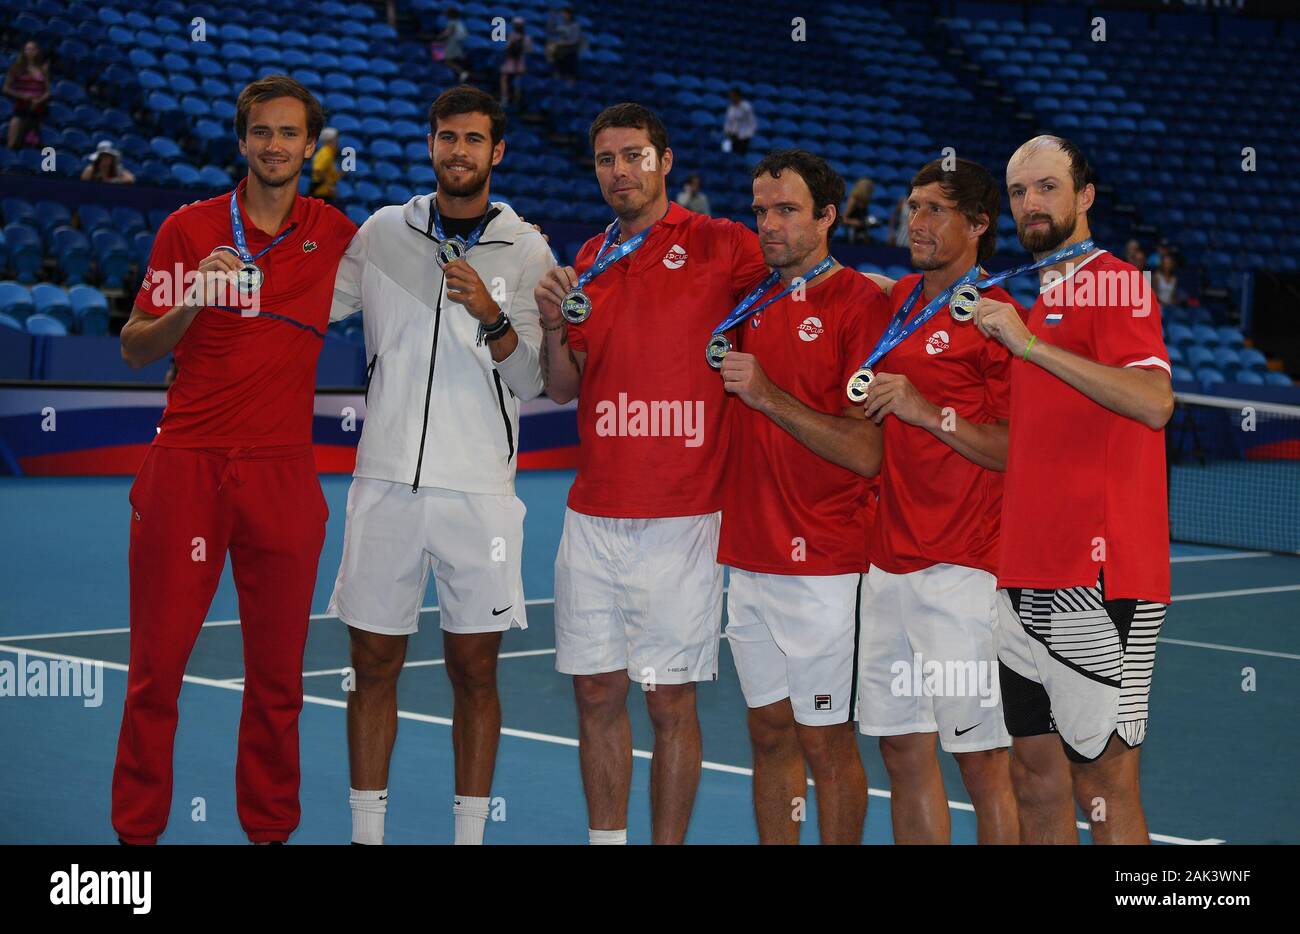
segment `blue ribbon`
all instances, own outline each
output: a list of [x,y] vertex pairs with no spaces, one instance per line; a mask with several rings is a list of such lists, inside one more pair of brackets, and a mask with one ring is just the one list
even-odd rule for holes
[[581,290],[590,282],[616,262],[640,248],[656,225],[652,225],[613,248],[618,232],[618,222],[616,221],[608,227],[605,239],[591,267],[579,276],[577,289]]
[[713,335],[721,334],[760,312],[765,308],[795,290],[799,285],[814,279],[832,266],[835,262],[833,257],[828,255],[804,275],[795,277],[785,289],[756,306],[754,304],[780,277],[779,272],[774,271],[749,293],[742,300],[714,330]]
[[255,255],[250,252],[239,211],[236,191],[231,192],[229,204],[233,237],[238,254],[245,265],[252,264],[291,234],[298,224],[294,223],[278,235],[264,248]]
[[974,283],[975,287],[982,290],[1007,280],[1031,271],[1082,255],[1094,249],[1094,241],[1090,238],[1061,249],[1037,261],[985,277]]
[[[483,220],[464,243],[466,253],[480,240],[487,226],[488,216],[491,212],[491,205],[485,214]],[[434,219],[434,232],[437,239],[441,242],[447,239],[442,226],[440,212],[438,211],[435,192],[433,207]]]
[[923,294],[924,278],[919,279],[912,291],[896,313],[867,360],[863,364],[862,369],[871,369],[878,361],[930,319],[939,309],[947,306],[953,292],[961,286],[974,280],[978,274],[978,266],[974,266],[926,305],[918,315],[905,325],[903,325]]

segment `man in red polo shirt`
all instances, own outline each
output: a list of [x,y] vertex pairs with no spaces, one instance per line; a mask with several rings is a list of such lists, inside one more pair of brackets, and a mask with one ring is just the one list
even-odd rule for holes
[[837,264],[828,252],[844,193],[843,179],[820,157],[799,149],[768,154],[753,170],[753,206],[765,259],[780,276],[732,333],[735,346],[721,361],[722,386],[744,404],[734,406],[718,561],[731,567],[726,637],[733,654],[747,706],[754,765],[752,790],[761,843],[798,843],[803,809],[791,804],[807,797],[806,769],[811,769],[816,789],[820,837],[822,844],[860,844],[867,805],[867,785],[853,726],[859,588],[868,563],[866,545],[874,507],[868,474],[879,454],[879,432],[846,400],[845,384],[872,349],[872,321],[888,316],[887,297],[868,279]]
[[[864,582],[859,667],[859,725],[862,733],[879,737],[881,753],[890,776],[893,835],[896,843],[949,843],[951,838],[950,814],[935,741],[955,758],[976,813],[980,843],[1016,843],[1019,833],[1007,751],[1010,744],[998,693],[997,637],[1000,608],[995,568],[1008,428],[1010,355],[1004,346],[950,315],[946,304],[881,359],[863,411],[884,430],[879,509],[870,537],[871,569]],[[920,274],[906,276],[891,287],[893,314],[912,302],[911,320],[995,251],[1000,194],[996,180],[978,164],[960,158],[948,169],[942,159],[927,163],[913,179],[907,203],[911,257]],[[995,285],[984,294],[1011,303],[1010,295]],[[873,342],[884,331],[888,318],[873,322]]]
[[1147,843],[1149,839],[1139,793],[1139,750],[1144,739],[1156,641],[1170,598],[1169,538],[1163,428],[1173,410],[1169,360],[1162,340],[1159,308],[1139,270],[1092,245],[1087,216],[1096,195],[1090,165],[1075,145],[1058,137],[1040,135],[1020,147],[1007,165],[1008,192],[1021,243],[1041,261],[1065,253],[1075,254],[1042,266],[1040,295],[1025,322],[1011,305],[985,297],[975,315],[978,327],[1004,344],[1013,356],[1010,430],[998,573],[1019,618],[1004,617],[999,652],[1003,703],[1014,744],[1013,773],[1024,843],[1077,842],[1074,803],[1088,813],[1095,843]]
[[716,562],[725,442],[725,394],[703,357],[712,329],[767,272],[754,233],[736,222],[697,215],[669,201],[665,183],[673,160],[664,126],[650,110],[629,102],[607,108],[589,131],[602,195],[617,217],[608,231],[586,242],[576,260],[592,310],[583,324],[566,325],[560,309],[581,280],[574,267],[552,268],[535,289],[544,331],[542,367],[549,397],[560,404],[578,397],[579,467],[570,495],[555,571],[557,670],[573,675],[579,715],[579,746],[592,843],[625,843],[633,747],[626,703],[630,680],[642,684],[655,733],[651,778],[652,839],[659,844],[684,841],[703,762],[694,683],[716,679],[722,604],[722,570]]
[[113,782],[112,824],[125,844],[154,843],[166,827],[172,795],[172,761],[179,692],[188,659],[230,551],[244,638],[245,683],[236,772],[238,814],[251,842],[283,842],[299,823],[299,757],[297,725],[302,702],[301,670],[313,589],[328,511],[316,474],[311,439],[316,364],[328,322],[335,271],[356,227],[342,213],[318,200],[297,195],[299,173],[323,124],[322,107],[306,88],[286,76],[268,76],[245,87],[238,100],[235,128],[250,171],[234,192],[178,209],[161,225],[131,317],[121,333],[123,357],[136,368],[174,351],[178,369],[156,437],[131,489],[131,640],[127,693]]

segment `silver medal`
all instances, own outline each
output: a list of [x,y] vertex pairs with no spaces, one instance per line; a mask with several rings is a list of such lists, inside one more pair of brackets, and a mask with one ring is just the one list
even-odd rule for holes
[[592,310],[592,301],[581,289],[574,289],[566,294],[561,305],[561,312],[565,320],[572,324],[581,324],[588,318]]
[[853,403],[858,404],[866,400],[870,384],[875,378],[874,373],[870,368],[864,367],[854,373],[847,385],[847,396]]
[[953,320],[959,322],[965,322],[972,319],[980,302],[980,292],[974,285],[967,283],[956,289],[951,296],[949,304],[949,313]]
[[436,256],[440,268],[444,268],[449,264],[461,259],[466,253],[465,243],[459,237],[449,237],[439,243]]
[[716,334],[711,338],[706,347],[706,358],[709,365],[715,369],[720,369],[724,358],[732,348],[730,341],[724,335]]

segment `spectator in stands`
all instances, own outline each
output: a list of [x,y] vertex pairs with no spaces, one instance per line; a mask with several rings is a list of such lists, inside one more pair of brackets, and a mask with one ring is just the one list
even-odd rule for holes
[[87,157],[87,165],[81,174],[81,181],[96,181],[115,184],[132,184],[136,181],[134,175],[122,165],[120,153],[109,140],[103,140],[98,143],[94,152]]
[[756,118],[752,105],[743,96],[739,88],[733,88],[730,93],[730,103],[727,109],[724,124],[724,132],[730,143],[731,151],[742,154],[746,153],[749,147],[750,141],[756,130]]
[[908,248],[910,244],[908,233],[909,232],[910,214],[907,204],[907,195],[902,195],[891,212],[888,224],[887,235],[889,244],[894,246]]
[[1139,247],[1132,255],[1131,263],[1139,270],[1143,270],[1147,268],[1147,253]]
[[468,29],[457,7],[451,6],[446,9],[446,25],[433,39],[433,57],[435,61],[440,61],[453,72],[462,84],[469,79],[468,61],[464,44],[465,40],[468,36]]
[[512,19],[512,28],[506,39],[506,47],[500,70],[500,96],[502,108],[512,106],[518,108],[522,102],[522,78],[526,71],[526,57],[532,50],[532,41],[525,31],[525,19],[517,16]]
[[880,219],[870,214],[870,201],[874,193],[874,182],[866,177],[862,177],[854,185],[846,202],[842,215],[842,222],[845,227],[848,241],[854,243],[865,243],[874,239],[872,230],[880,225]]
[[3,94],[13,100],[13,113],[8,130],[7,144],[10,149],[19,149],[25,145],[38,146],[40,141],[40,125],[48,110],[52,86],[48,62],[43,52],[34,40],[29,40],[8,70],[2,89]]
[[336,163],[339,137],[338,130],[333,127],[325,127],[321,132],[316,150],[312,158],[310,195],[334,204],[336,196],[336,187],[341,174]]
[[576,20],[572,6],[560,9],[560,17],[551,22],[547,46],[547,55],[556,76],[565,80],[568,84],[572,84],[576,78],[578,57],[584,40],[580,25]]
[[1149,259],[1148,264],[1151,269],[1155,270],[1160,268],[1166,255],[1174,257],[1176,267],[1178,259],[1174,255],[1174,247],[1167,238],[1161,238],[1157,243],[1156,252]]
[[[1141,248],[1140,242],[1135,238],[1130,240],[1126,243],[1125,252],[1125,260],[1132,265],[1139,269],[1144,267],[1145,254]],[[1139,255],[1143,260],[1139,263]]]
[[699,214],[710,215],[711,211],[709,200],[702,191],[701,180],[699,174],[693,173],[688,176],[682,189],[676,199],[677,203],[688,210]]
[[1158,302],[1163,306],[1177,304],[1179,297],[1175,260],[1172,252],[1167,249],[1163,249],[1160,256],[1160,264],[1153,275],[1153,279]]

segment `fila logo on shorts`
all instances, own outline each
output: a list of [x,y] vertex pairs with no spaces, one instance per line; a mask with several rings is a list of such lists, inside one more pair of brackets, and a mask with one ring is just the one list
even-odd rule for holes
[[939,330],[928,337],[926,341],[926,352],[931,355],[935,355],[949,349],[950,345],[950,338],[948,333],[944,330]]
[[817,316],[809,316],[798,326],[797,331],[801,339],[806,342],[810,342],[816,340],[824,331],[822,322]]
[[670,269],[677,269],[685,264],[687,258],[686,249],[675,243],[665,255],[662,261],[665,266]]
[[814,696],[814,710],[829,710],[833,709],[832,700],[832,696],[828,694],[819,694]]

